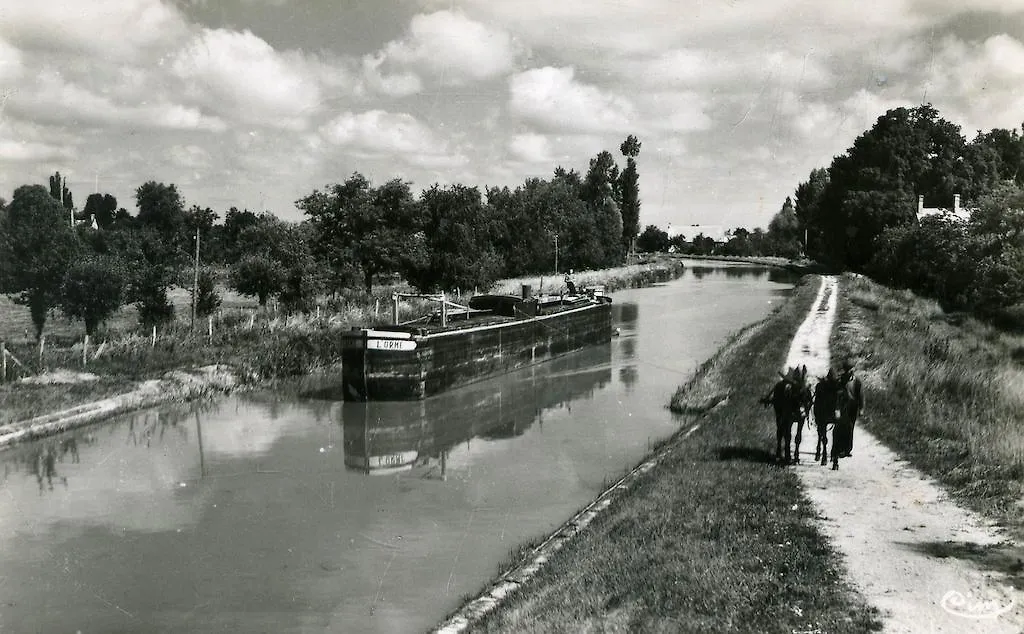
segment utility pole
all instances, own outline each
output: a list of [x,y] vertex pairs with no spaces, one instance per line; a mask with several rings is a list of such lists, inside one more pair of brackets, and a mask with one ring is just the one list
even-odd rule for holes
[[195,242],[194,277],[192,292],[191,319],[191,329],[194,333],[194,330],[197,306],[198,288],[199,262],[200,236],[198,225],[196,229]]
[[554,235],[554,253],[555,255],[554,260],[554,264],[555,274],[557,275],[559,271],[558,264],[558,235],[556,232]]

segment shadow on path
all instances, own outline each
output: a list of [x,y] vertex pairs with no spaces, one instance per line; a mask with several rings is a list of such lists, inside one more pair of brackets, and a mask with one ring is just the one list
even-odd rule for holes
[[1020,590],[1024,590],[1024,548],[1000,545],[984,545],[971,542],[955,541],[934,541],[922,543],[909,543],[903,544],[913,550],[939,559],[952,558],[971,562],[981,569],[1006,574],[1008,582]]
[[765,464],[776,464],[775,454],[763,449],[756,448],[729,446],[719,448],[717,452],[719,460],[743,460],[749,462]]

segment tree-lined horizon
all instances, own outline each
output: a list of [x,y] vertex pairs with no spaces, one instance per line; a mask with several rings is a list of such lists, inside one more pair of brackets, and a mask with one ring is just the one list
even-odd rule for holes
[[[0,210],[0,238],[3,247],[0,291],[31,307],[37,337],[42,334],[48,313],[60,307],[68,316],[83,320],[90,334],[124,303],[137,305],[140,323],[150,327],[175,317],[167,290],[188,278],[197,236],[203,263],[228,268],[228,286],[264,305],[272,296],[287,310],[303,310],[321,293],[372,292],[374,284],[401,278],[422,291],[487,288],[499,278],[550,272],[561,270],[619,266],[636,244],[641,199],[637,161],[641,143],[630,134],[619,148],[627,163],[623,170],[607,150],[593,157],[585,173],[557,166],[549,179],[529,178],[517,187],[431,186],[414,195],[410,183],[397,177],[377,185],[358,172],[295,201],[305,219],[287,223],[271,213],[230,208],[222,218],[210,208],[187,204],[177,185],[150,180],[136,188],[134,216],[110,194],[92,193],[80,211],[59,172],[49,177],[49,187],[29,186],[17,189],[10,204]],[[219,301],[208,288],[198,301],[200,314]],[[210,286],[210,270],[203,270],[204,285]]]

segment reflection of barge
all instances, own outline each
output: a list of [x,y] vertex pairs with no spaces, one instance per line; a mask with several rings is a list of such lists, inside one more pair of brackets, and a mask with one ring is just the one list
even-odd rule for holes
[[433,464],[444,472],[448,453],[454,447],[473,438],[500,440],[521,435],[548,410],[567,404],[608,384],[611,380],[611,346],[607,344],[591,347],[546,363],[441,394],[418,402],[346,402],[342,409],[345,464],[347,468],[370,474],[387,474]]
[[579,295],[534,297],[525,286],[523,297],[492,295],[475,296],[467,306],[449,310],[450,303],[441,296],[441,321],[435,325],[391,325],[372,328],[356,328],[345,334],[342,357],[343,396],[346,401],[417,400],[494,375],[538,363],[587,346],[608,342],[611,336],[611,299],[599,288],[592,288]]

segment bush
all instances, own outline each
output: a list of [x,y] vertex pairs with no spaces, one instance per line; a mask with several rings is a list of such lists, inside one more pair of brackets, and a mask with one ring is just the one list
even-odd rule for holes
[[281,265],[277,262],[264,255],[253,255],[242,259],[232,268],[230,276],[230,284],[232,288],[241,294],[251,297],[257,297],[260,305],[265,307],[267,299],[273,294],[279,293],[282,289],[284,279],[281,270]]
[[74,264],[69,270],[62,285],[60,303],[62,311],[69,317],[84,320],[87,335],[94,335],[98,326],[113,314],[123,303],[126,284],[126,275],[122,263],[115,258],[108,256],[94,256]]
[[216,290],[216,279],[213,271],[208,268],[204,268],[200,270],[198,281],[197,296],[195,299],[197,316],[204,317],[211,315],[221,306],[222,300],[219,294]]

